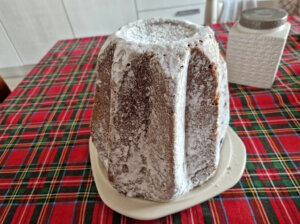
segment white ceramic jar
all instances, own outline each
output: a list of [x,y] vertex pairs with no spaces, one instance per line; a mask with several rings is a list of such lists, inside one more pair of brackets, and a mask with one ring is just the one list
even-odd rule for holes
[[271,88],[275,78],[291,25],[287,21],[288,14],[283,10],[272,8],[254,8],[242,12],[240,19],[232,28],[229,33],[226,58],[228,69],[228,78],[229,82],[261,88]]

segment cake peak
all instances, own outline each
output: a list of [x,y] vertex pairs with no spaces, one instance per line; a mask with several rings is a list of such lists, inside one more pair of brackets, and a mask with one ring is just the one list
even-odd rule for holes
[[180,42],[185,40],[191,38],[199,32],[199,30],[197,26],[191,23],[188,23],[184,21],[171,19],[159,19],[151,18],[153,19],[140,20],[130,23],[119,30],[116,35],[121,38],[138,43],[145,44],[160,44]]

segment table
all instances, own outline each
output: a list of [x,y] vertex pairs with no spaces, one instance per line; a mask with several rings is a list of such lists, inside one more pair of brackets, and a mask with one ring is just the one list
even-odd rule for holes
[[[88,150],[88,142],[90,135],[89,125],[91,117],[95,84],[95,65],[97,54],[107,37],[102,36],[59,41],[32,70],[21,83],[0,106],[0,223],[79,223],[139,223],[139,221],[130,219],[112,211],[101,201],[93,179]],[[231,118],[230,125],[237,133],[245,144],[248,153],[246,169],[240,181],[232,188],[213,199],[180,212],[149,223],[277,223],[300,223],[299,169],[300,161],[300,47],[300,17],[289,17],[292,27],[273,88],[266,90],[230,84],[230,102]],[[216,24],[212,26],[215,31],[223,53],[225,52],[228,30],[232,24]]]

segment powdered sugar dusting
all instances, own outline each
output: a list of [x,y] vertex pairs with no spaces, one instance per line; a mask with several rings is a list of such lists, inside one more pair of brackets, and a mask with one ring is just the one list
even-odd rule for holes
[[[219,97],[218,93],[227,93],[226,72],[221,71],[225,68],[220,59],[219,50],[211,29],[186,22],[167,19],[151,19],[137,21],[122,28],[111,36],[99,56],[104,63],[104,73],[98,65],[100,91],[95,93],[95,102],[92,121],[92,136],[102,161],[108,163],[108,175],[111,182],[118,191],[130,197],[140,197],[151,200],[162,201],[173,199],[181,195],[210,178],[214,173],[217,165],[221,139],[228,124],[228,113],[219,107],[228,101],[228,97]],[[110,97],[105,97],[105,91],[110,91]],[[108,112],[103,114],[103,105]],[[109,53],[108,49],[113,49],[113,54]]]
[[140,20],[136,22],[130,24],[120,29],[117,33],[117,35],[127,40],[128,41],[132,41],[137,43],[150,44],[158,43],[159,44],[168,42],[169,43],[177,42],[179,40],[181,41],[194,36],[197,32],[196,26],[182,22],[170,20],[158,19],[153,19],[151,20]]

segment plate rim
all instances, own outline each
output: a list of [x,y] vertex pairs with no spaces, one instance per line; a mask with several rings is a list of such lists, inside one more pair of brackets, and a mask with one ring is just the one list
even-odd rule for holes
[[[220,176],[215,175],[201,186],[195,188],[177,199],[166,202],[159,202],[146,200],[138,198],[131,198],[118,193],[116,189],[114,189],[108,180],[106,174],[102,170],[106,171],[98,156],[97,151],[90,136],[89,143],[89,151],[92,171],[97,190],[100,197],[105,204],[113,210],[128,217],[140,220],[151,220],[160,218],[183,210],[204,202],[218,195],[234,186],[240,179],[243,175],[246,163],[246,158],[247,156],[245,147],[239,136],[234,132],[230,126],[227,128],[226,138],[224,146],[226,142],[230,149],[222,147],[220,155],[220,163],[222,162],[226,162],[226,170],[221,170]],[[221,161],[223,159],[222,154],[226,149],[230,151],[230,161]],[[128,208],[128,203],[141,205],[134,210]],[[120,203],[117,204],[110,199],[113,197],[118,198]],[[224,178],[226,185],[220,185],[219,181]],[[201,196],[201,192],[206,192],[206,197]],[[207,190],[213,190],[218,193],[212,193]],[[156,212],[150,211],[156,208]],[[234,176],[230,175],[234,172]],[[229,158],[225,156],[226,160]],[[200,196],[200,199],[196,196]]]

